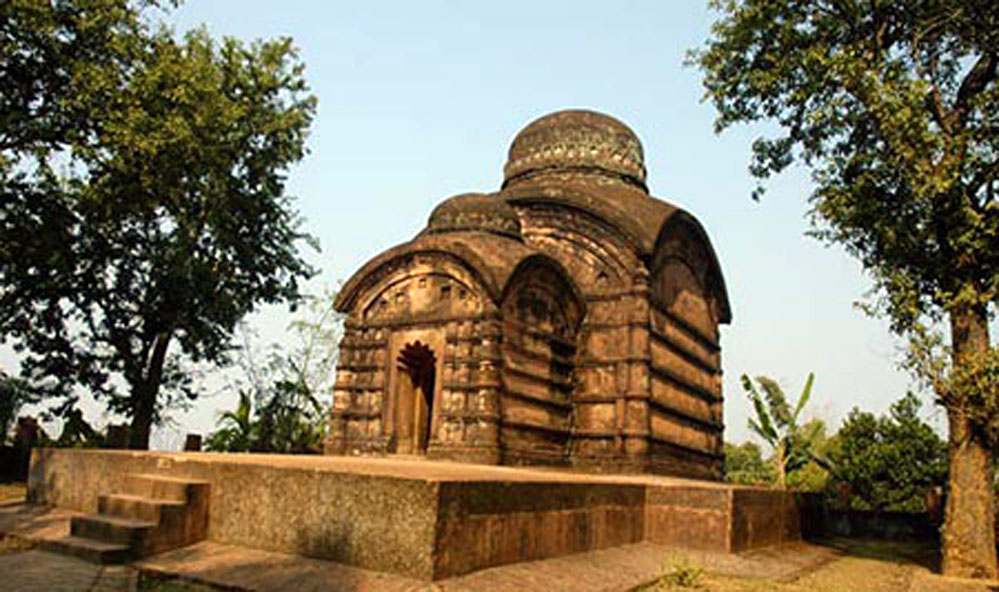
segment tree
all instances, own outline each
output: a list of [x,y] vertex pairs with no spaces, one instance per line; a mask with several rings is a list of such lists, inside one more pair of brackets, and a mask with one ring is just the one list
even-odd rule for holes
[[811,423],[807,431],[797,424],[800,414],[809,399],[815,375],[810,373],[800,394],[793,410],[780,386],[776,381],[764,376],[759,376],[755,379],[764,392],[761,396],[753,381],[745,373],[741,377],[742,385],[753,406],[756,417],[748,420],[750,429],[764,440],[773,449],[773,461],[776,477],[776,486],[781,489],[787,489],[787,478],[789,473],[807,465],[813,458],[811,448],[818,435],[817,430],[824,430],[824,424]]
[[703,68],[707,93],[717,110],[716,130],[740,123],[767,120],[778,123],[776,134],[756,139],[750,171],[762,181],[799,161],[812,169],[815,188],[810,198],[815,236],[847,247],[874,280],[872,310],[890,319],[893,331],[910,336],[921,324],[947,321],[952,352],[952,379],[936,394],[948,411],[950,479],[943,544],[943,572],[957,576],[996,578],[995,514],[992,484],[996,427],[999,414],[999,354],[991,347],[988,323],[999,298],[999,191],[999,14],[993,0],[818,0],[812,1],[712,0],[711,6],[721,13],[704,48],[691,54],[691,62]]
[[128,67],[139,55],[146,38],[140,16],[143,10],[155,8],[160,4],[153,0],[138,1],[118,0],[82,0],[51,2],[32,0],[10,0],[0,4],[0,51],[4,68],[3,86],[0,95],[0,169],[4,174],[4,191],[25,190],[23,174],[15,175],[11,168],[25,159],[42,159],[72,142],[94,132],[96,117],[123,82]]
[[756,485],[771,484],[774,479],[772,468],[772,464],[768,464],[763,458],[761,448],[756,444],[748,441],[738,445],[725,442],[724,446],[725,460],[725,481],[746,485]]
[[838,448],[838,434],[828,435],[825,422],[818,418],[813,418],[801,426],[800,432],[806,443],[805,447],[808,451],[809,460],[788,474],[788,487],[796,491],[821,492],[826,491],[831,480],[833,467],[829,458],[831,453]]
[[[192,363],[226,364],[236,323],[262,303],[297,302],[300,282],[314,272],[298,254],[300,220],[284,188],[287,169],[305,155],[304,140],[316,106],[303,77],[303,68],[288,38],[245,45],[229,37],[217,43],[202,29],[177,40],[169,30],[144,26],[141,12],[150,2],[79,1],[54,3],[15,2],[11,8],[15,22],[40,28],[19,36],[22,46],[11,50],[33,53],[43,68],[49,66],[47,38],[69,39],[59,55],[73,53],[75,37],[58,29],[64,11],[72,23],[119,19],[128,25],[114,26],[109,45],[126,47],[114,61],[70,61],[73,79],[92,74],[94,82],[72,87],[73,97],[56,96],[51,121],[68,121],[53,138],[39,133],[33,143],[4,150],[4,191],[0,205],[0,335],[21,352],[24,376],[72,402],[80,387],[106,403],[111,411],[131,417],[130,448],[147,448],[150,428],[169,404],[198,396],[188,369]],[[102,109],[77,108],[100,100]]]
[[20,410],[26,405],[37,403],[36,399],[23,381],[15,377],[9,376],[0,369],[0,446],[6,445],[12,429]]
[[830,454],[830,460],[836,468],[836,478],[850,485],[850,507],[863,510],[921,512],[925,510],[925,493],[930,487],[944,484],[947,472],[946,443],[917,415],[921,404],[915,394],[910,393],[893,404],[887,415],[877,417],[871,413],[853,409],[838,432],[838,448]]

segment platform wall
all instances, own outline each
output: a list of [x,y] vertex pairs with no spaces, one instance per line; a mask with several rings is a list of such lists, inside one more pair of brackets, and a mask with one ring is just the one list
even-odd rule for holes
[[148,452],[59,449],[36,449],[33,454],[28,483],[28,501],[91,513],[96,512],[98,495],[124,491],[124,476],[129,473],[147,473],[206,481],[210,484],[209,541],[328,559],[351,565],[428,579],[432,576],[432,561],[439,483],[425,481],[218,460],[219,455],[181,454],[160,454]]
[[208,482],[211,487],[208,538],[216,542],[327,559],[364,568],[435,580],[494,566],[607,548],[642,541],[721,552],[738,552],[800,539],[798,509],[791,494],[707,482],[601,478],[553,473],[525,477],[509,469],[493,474],[473,465],[440,465],[476,469],[467,476],[418,475],[419,463],[399,474],[367,474],[324,456],[303,463],[300,458],[271,455],[235,455],[65,449],[36,449],[33,453],[28,482],[28,501],[86,512],[96,512],[98,495],[124,491],[125,474],[146,473]]

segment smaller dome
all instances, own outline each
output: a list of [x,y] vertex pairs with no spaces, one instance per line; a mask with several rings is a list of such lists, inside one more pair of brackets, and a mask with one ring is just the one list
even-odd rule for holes
[[521,224],[516,212],[503,200],[491,195],[471,193],[454,196],[439,204],[431,213],[426,232],[431,234],[461,231],[477,231],[486,232],[521,240]]
[[584,110],[565,110],[546,115],[532,122],[517,134],[511,145],[504,171],[504,187],[521,179],[529,178],[541,173],[580,173],[595,172],[622,180],[645,190],[646,172],[642,147],[638,138],[630,128],[618,120],[605,114]]

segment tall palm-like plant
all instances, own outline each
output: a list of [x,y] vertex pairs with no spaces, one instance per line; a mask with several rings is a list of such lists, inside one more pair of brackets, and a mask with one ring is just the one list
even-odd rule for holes
[[235,410],[222,413],[219,418],[218,423],[220,427],[209,436],[206,448],[212,451],[245,452],[249,451],[255,439],[255,431],[251,395],[247,390],[239,390],[239,404]]
[[[779,384],[772,379],[765,376],[757,376],[755,381],[745,374],[741,376],[742,386],[754,407],[756,418],[750,418],[748,423],[751,430],[761,437],[772,448],[778,489],[787,489],[787,474],[802,467],[814,458],[811,443],[816,439],[798,424],[800,414],[810,398],[815,374],[809,373],[802,391],[792,409],[791,405]],[[756,388],[758,383],[763,394]]]

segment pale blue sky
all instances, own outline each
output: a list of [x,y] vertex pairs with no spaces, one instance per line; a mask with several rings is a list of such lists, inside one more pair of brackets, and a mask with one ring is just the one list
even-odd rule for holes
[[[560,108],[589,108],[610,114],[629,124],[643,142],[652,193],[688,209],[701,220],[712,239],[726,277],[734,316],[733,324],[723,330],[727,439],[738,442],[746,437],[747,404],[736,379],[744,372],[774,376],[796,394],[809,370],[817,373],[811,412],[836,425],[854,404],[881,413],[908,388],[909,377],[896,369],[898,351],[883,322],[867,318],[851,306],[869,286],[858,265],[839,248],[826,248],[806,236],[806,198],[810,191],[807,172],[797,170],[778,179],[760,204],[748,198],[753,182],[745,171],[754,130],[740,128],[716,137],[712,129],[713,107],[702,102],[698,70],[682,67],[685,51],[704,41],[712,18],[703,1],[561,1],[451,2],[439,0],[412,2],[190,1],[169,17],[181,30],[204,22],[213,34],[246,38],[292,36],[307,66],[306,75],[320,104],[309,142],[311,153],[291,174],[290,186],[307,221],[307,230],[320,238],[323,252],[310,258],[324,271],[317,283],[336,284],[381,250],[408,239],[421,229],[434,205],[451,194],[498,189],[507,149],[516,132],[536,117]],[[206,399],[179,420],[192,431],[210,431],[218,409],[233,405],[234,393]],[[281,340],[286,319],[282,311],[268,311],[254,319],[268,338]],[[941,413],[928,413],[939,428]]]

